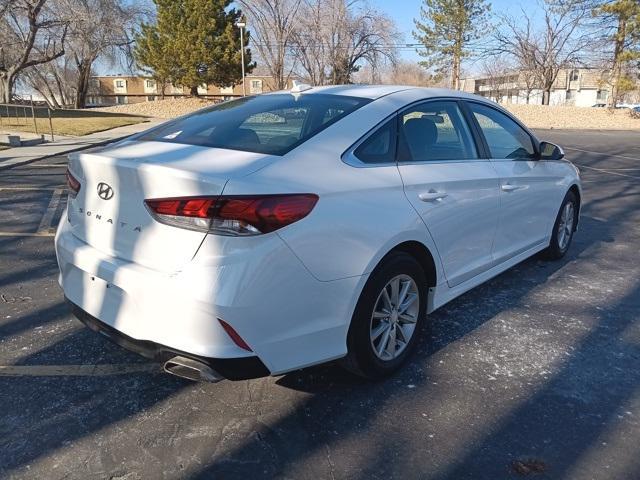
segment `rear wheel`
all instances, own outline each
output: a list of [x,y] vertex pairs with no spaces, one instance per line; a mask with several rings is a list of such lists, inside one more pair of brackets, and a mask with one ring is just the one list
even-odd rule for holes
[[364,288],[354,313],[348,335],[348,354],[342,362],[345,367],[356,374],[370,378],[381,378],[394,372],[403,364],[414,349],[421,326],[425,320],[426,304],[426,278],[421,266],[411,255],[403,252],[389,254],[371,275]]
[[578,204],[577,197],[573,191],[569,191],[565,197],[558,213],[554,227],[549,247],[543,253],[546,258],[553,260],[562,258],[568,250],[571,243],[577,222]]

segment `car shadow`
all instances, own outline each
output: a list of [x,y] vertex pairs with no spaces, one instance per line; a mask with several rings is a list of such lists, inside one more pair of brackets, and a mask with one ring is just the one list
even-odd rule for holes
[[[352,462],[361,467],[361,474],[353,476],[358,467],[350,466],[351,478],[428,478],[428,473],[402,469],[400,459],[414,452],[419,455],[419,447],[414,443],[408,448],[398,447],[406,443],[412,419],[399,419],[397,424],[390,418],[391,430],[380,435],[385,438],[376,449],[371,450],[371,438],[378,423],[386,424],[386,406],[414,403],[416,398],[433,397],[432,401],[448,402],[448,395],[455,396],[455,392],[435,386],[439,383],[438,364],[443,356],[438,354],[469,336],[503,312],[520,307],[532,290],[546,283],[567,265],[578,260],[593,250],[613,241],[605,222],[586,216],[581,220],[580,231],[599,231],[598,236],[577,235],[568,255],[562,261],[550,262],[534,257],[454,300],[431,315],[414,355],[401,371],[385,381],[372,382],[361,379],[341,369],[334,363],[312,367],[287,374],[277,380],[276,385],[309,395],[292,412],[268,426],[263,424],[232,448],[220,454],[204,467],[194,472],[191,478],[271,478],[275,476],[289,477],[303,460],[315,459],[314,465],[320,465],[317,471],[305,471],[299,478],[332,477],[336,467],[333,449],[353,448]],[[477,474],[483,470],[470,470],[472,478],[500,478]],[[366,448],[358,447],[358,438],[369,437]],[[467,478],[457,472],[449,478]],[[557,376],[564,379],[564,371]],[[344,475],[335,473],[336,478]]]

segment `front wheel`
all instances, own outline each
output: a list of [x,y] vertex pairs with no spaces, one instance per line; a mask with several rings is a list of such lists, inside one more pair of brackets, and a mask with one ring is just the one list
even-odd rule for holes
[[561,206],[555,222],[553,231],[549,247],[543,253],[546,258],[553,260],[562,258],[568,250],[571,243],[577,222],[578,206],[578,201],[574,191],[569,191],[566,195]]
[[348,354],[343,361],[343,365],[352,372],[368,378],[379,378],[387,376],[396,371],[406,360],[414,348],[426,314],[426,293],[427,283],[425,273],[415,258],[404,252],[391,253],[374,271],[366,284],[354,312],[347,340]]

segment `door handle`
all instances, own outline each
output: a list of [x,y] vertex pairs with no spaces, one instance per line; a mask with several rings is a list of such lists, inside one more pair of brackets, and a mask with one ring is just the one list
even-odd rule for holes
[[434,190],[430,190],[427,192],[423,192],[418,195],[418,197],[421,201],[426,202],[432,202],[440,200],[445,198],[449,195],[448,194],[443,192],[438,192]]
[[504,184],[502,185],[501,186],[501,190],[507,192],[518,190],[525,187],[509,184]]

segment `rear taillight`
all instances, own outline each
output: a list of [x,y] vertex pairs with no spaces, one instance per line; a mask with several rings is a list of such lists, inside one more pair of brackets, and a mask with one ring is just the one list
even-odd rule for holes
[[80,190],[81,184],[71,173],[68,168],[66,172],[67,185],[69,189],[69,197],[75,198]]
[[271,232],[302,219],[310,213],[318,200],[318,196],[313,194],[279,194],[275,195],[228,196],[212,197],[188,197],[145,200],[145,204],[154,218],[160,222],[177,227],[223,235],[236,236],[257,235]]

